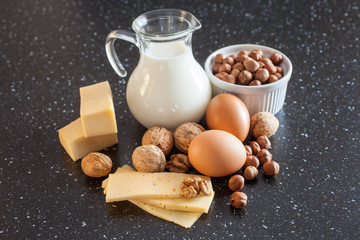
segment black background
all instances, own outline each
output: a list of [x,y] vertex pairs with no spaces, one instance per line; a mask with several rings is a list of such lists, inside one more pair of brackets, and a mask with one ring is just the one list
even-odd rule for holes
[[[1,82],[0,99],[0,192],[0,239],[7,239],[273,239],[355,239],[360,237],[359,210],[359,131],[360,85],[358,75],[360,71],[359,60],[360,5],[358,1],[219,1],[54,1],[42,0],[32,1],[0,1],[0,78]],[[280,50],[291,59],[294,69],[288,88],[285,105],[277,115],[281,126],[272,139],[274,160],[280,163],[281,173],[274,178],[267,178],[260,174],[255,181],[246,183],[244,190],[249,198],[246,208],[234,210],[228,203],[231,192],[227,187],[228,177],[213,179],[216,196],[209,213],[203,215],[190,230],[159,219],[126,202],[107,204],[101,188],[101,179],[90,179],[81,172],[80,161],[74,163],[60,145],[57,131],[79,116],[79,87],[106,80],[110,82],[113,91],[118,129],[119,144],[104,151],[114,160],[113,172],[118,166],[131,163],[131,153],[140,143],[145,129],[132,116],[126,104],[125,91],[128,77],[120,79],[112,69],[105,55],[104,44],[107,33],[116,29],[131,29],[131,23],[141,13],[160,8],[178,8],[190,11],[202,22],[202,28],[193,34],[193,54],[201,65],[212,51],[224,46],[242,43],[262,44]],[[126,69],[131,73],[140,57],[137,48],[129,43],[117,41],[115,46]]]

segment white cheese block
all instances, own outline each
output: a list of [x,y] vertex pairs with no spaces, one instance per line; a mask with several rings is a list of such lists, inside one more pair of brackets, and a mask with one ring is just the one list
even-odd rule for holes
[[180,186],[185,177],[199,176],[204,179],[207,183],[210,193],[213,194],[213,191],[211,181],[209,177],[205,176],[189,174],[164,172],[156,173],[128,172],[122,172],[117,174],[110,174],[108,179],[108,185],[106,197],[106,202],[122,201],[132,199],[132,200],[151,199],[153,198],[158,199],[162,199],[181,198],[181,193]]

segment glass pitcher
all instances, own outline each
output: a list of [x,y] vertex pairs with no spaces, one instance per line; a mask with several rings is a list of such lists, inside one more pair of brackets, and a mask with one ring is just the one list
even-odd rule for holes
[[139,47],[140,57],[138,64],[129,78],[126,91],[126,97],[129,108],[134,117],[145,127],[160,126],[173,130],[184,122],[199,122],[205,113],[207,105],[211,97],[211,87],[205,71],[193,57],[191,43],[192,33],[201,27],[200,22],[190,13],[182,10],[172,9],[162,9],[148,12],[141,15],[134,20],[132,26],[135,33],[125,30],[115,30],[108,34],[106,41],[106,52],[109,60],[116,73],[121,77],[125,77],[127,73],[117,57],[114,47],[114,40],[119,39],[128,41]]

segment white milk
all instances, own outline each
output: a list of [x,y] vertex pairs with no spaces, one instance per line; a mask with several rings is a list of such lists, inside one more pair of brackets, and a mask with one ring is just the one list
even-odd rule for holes
[[203,69],[195,60],[190,49],[186,48],[182,42],[170,42],[168,43],[151,43],[150,47],[146,54],[140,51],[140,60],[129,80],[126,93],[128,105],[135,118],[147,128],[154,126],[162,126],[173,130],[181,124],[187,121],[199,122],[205,113],[208,102],[211,97],[211,87],[207,76]]

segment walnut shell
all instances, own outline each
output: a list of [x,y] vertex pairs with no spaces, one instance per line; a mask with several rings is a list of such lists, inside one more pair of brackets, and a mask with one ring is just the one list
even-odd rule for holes
[[200,125],[196,123],[188,122],[186,122],[179,126],[175,131],[174,136],[175,142],[175,146],[181,151],[185,153],[188,153],[188,149],[191,142],[196,136],[205,131],[205,129]]
[[108,175],[111,170],[112,166],[112,162],[110,158],[106,155],[101,153],[96,152],[92,152],[87,155],[82,159],[81,163],[81,167],[83,171],[87,176],[97,178],[102,177]]
[[158,147],[154,145],[143,145],[145,146],[140,146],[135,149],[132,155],[132,159],[134,167],[140,172],[160,172],[164,171],[166,162],[166,159],[164,154],[162,150]]
[[162,150],[165,155],[168,155],[171,151],[173,147],[174,143],[173,136],[171,132],[165,128],[163,127],[154,126],[154,127],[149,128],[145,133],[142,139],[142,145],[150,145],[150,144],[154,145],[158,147]]
[[277,130],[279,126],[279,122],[278,120],[272,113],[268,112],[259,112],[257,113],[251,117],[250,124],[250,130],[255,138],[260,137],[258,136],[264,135],[268,137],[272,136]]

